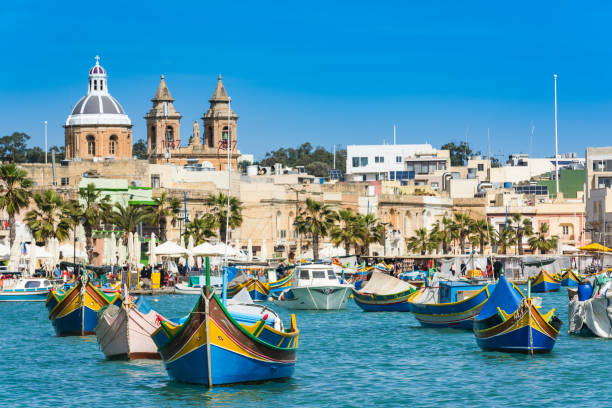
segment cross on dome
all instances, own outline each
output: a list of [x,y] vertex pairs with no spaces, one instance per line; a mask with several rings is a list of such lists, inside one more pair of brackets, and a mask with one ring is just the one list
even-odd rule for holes
[[100,59],[99,55],[97,55],[95,56],[96,64],[97,65],[99,65],[99,61]]

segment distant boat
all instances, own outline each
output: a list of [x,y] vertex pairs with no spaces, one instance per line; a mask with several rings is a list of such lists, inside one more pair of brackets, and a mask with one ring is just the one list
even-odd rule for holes
[[[199,275],[189,276],[189,281],[186,283],[177,283],[175,286],[175,293],[180,294],[189,294],[196,295],[200,293],[202,289],[205,285],[205,276]],[[219,294],[221,290],[222,282],[222,277],[216,276],[210,276],[211,284],[215,289],[216,293]]]
[[480,311],[489,298],[490,292],[493,288],[494,284],[474,284],[464,281],[439,281],[435,275],[431,286],[422,288],[411,295],[408,299],[411,311],[420,324],[426,327],[441,328],[454,328],[471,330],[473,326],[473,319]]
[[581,277],[575,273],[572,269],[568,269],[564,271],[564,272],[561,276],[561,286],[570,287],[578,287]]
[[102,351],[108,359],[120,359],[124,360],[143,359],[161,359],[156,346],[151,337],[153,333],[159,326],[164,317],[152,309],[143,296],[138,297],[134,302],[128,295],[121,306],[117,306],[110,304],[100,309],[98,313],[98,323],[95,329],[97,341]]
[[246,288],[249,293],[251,297],[254,301],[266,301],[270,292],[268,283],[262,282],[255,278],[247,277],[246,280],[239,282],[235,282],[234,284],[230,285],[227,291],[229,297],[231,297],[238,293],[242,290]]
[[42,278],[16,278],[14,279],[6,279],[0,280],[0,302],[44,302],[49,294],[52,286],[49,280]]
[[345,283],[341,283],[334,270],[332,265],[326,264],[305,264],[295,268],[292,284],[290,288],[280,293],[279,297],[273,300],[274,304],[291,309],[314,310],[337,310],[345,308],[349,297],[352,292],[352,285]]
[[[193,310],[181,325],[164,320],[152,336],[157,346],[170,377],[176,381],[199,384],[204,384],[209,386],[287,378],[293,374],[295,365],[299,334],[294,315],[291,316],[291,328],[283,329],[279,316],[269,309],[259,320],[250,325],[239,323],[222,304],[219,299],[210,288],[206,287]],[[277,329],[267,324],[269,318],[281,325]]]
[[496,350],[509,352],[534,353],[550,352],[554,346],[558,335],[561,322],[554,314],[555,308],[543,316],[539,311],[533,298],[525,298],[519,289],[502,275],[490,297],[474,321],[474,331],[477,345],[485,350]]
[[410,306],[408,302],[409,296],[417,290],[413,285],[395,277],[379,272],[373,272],[369,281],[359,290],[353,290],[353,298],[356,304],[365,311],[393,311],[410,312]]
[[49,317],[58,336],[76,336],[93,335],[97,324],[97,312],[103,307],[110,304],[117,306],[121,305],[123,298],[119,293],[109,294],[103,292],[94,286],[88,279],[86,272],[75,286],[67,290],[55,289],[51,290],[46,301],[46,306],[49,312]]
[[531,288],[532,292],[537,293],[551,292],[555,291],[559,291],[561,286],[561,280],[557,277],[551,275],[543,269],[535,277],[530,279],[532,283],[531,284]]

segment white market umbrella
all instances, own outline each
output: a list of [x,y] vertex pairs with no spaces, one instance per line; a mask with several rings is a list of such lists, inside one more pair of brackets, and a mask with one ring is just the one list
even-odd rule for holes
[[190,268],[193,268],[195,263],[194,258],[192,252],[194,248],[194,239],[192,235],[190,235],[188,241],[187,251],[188,253],[188,257],[187,261]]
[[127,258],[126,251],[127,253],[126,248],[121,239],[118,246],[118,265],[123,267],[126,263],[126,256]]
[[225,252],[224,249],[206,242],[193,248],[191,252],[192,256],[224,256]]
[[260,258],[264,261],[266,261],[268,256],[267,253],[266,239],[263,239],[260,254]]
[[247,248],[247,259],[248,261],[252,261],[253,257],[252,240],[250,239],[248,239]]
[[203,264],[202,258],[201,256],[197,256],[196,258],[196,262],[198,269],[201,269],[202,267],[202,262]]
[[116,237],[114,231],[111,233],[110,242],[110,257],[109,261],[111,266],[115,266],[117,263],[117,246]]
[[28,253],[28,276],[33,276],[35,273],[37,259],[36,254],[37,251],[34,249],[38,247],[34,244],[30,244],[30,247]]
[[133,239],[133,245],[134,255],[133,253],[134,259],[134,265],[137,266],[140,264],[141,252],[141,244],[138,233],[135,233]]
[[19,262],[21,255],[21,247],[20,242],[16,239],[15,239],[11,247],[8,268],[9,271],[17,271],[19,266]]
[[156,237],[154,233],[152,233],[150,238],[149,245],[149,255],[148,259],[149,259],[148,263],[152,266],[156,264],[157,262],[156,255],[155,250],[156,252]]
[[5,260],[10,258],[10,248],[7,244],[3,242],[4,243],[0,243],[0,260]]
[[178,258],[187,255],[187,250],[183,247],[172,241],[167,241],[160,245],[155,248],[155,256],[162,256],[173,257]]
[[75,257],[81,259],[85,259],[86,255],[84,251],[79,250],[77,247],[76,251],[74,247],[72,244],[65,243],[67,244],[60,245],[58,250],[62,253],[64,259],[68,260],[72,260]]

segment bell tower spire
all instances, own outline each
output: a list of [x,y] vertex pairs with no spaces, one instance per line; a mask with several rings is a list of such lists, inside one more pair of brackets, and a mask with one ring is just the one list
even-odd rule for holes
[[224,86],[221,75],[219,74],[216,86],[209,100],[210,105],[209,108],[202,118],[204,127],[204,142],[207,148],[216,150],[225,149],[229,146],[225,143],[229,135],[231,134],[232,143],[230,147],[235,150],[236,144],[236,134],[238,115],[231,109],[230,102],[230,98]]
[[165,80],[165,76],[161,75],[160,81],[154,97],[150,100],[154,103],[152,108],[145,117],[147,126],[147,153],[150,155],[160,155],[168,153],[180,147],[180,121],[182,117],[176,110],[173,104],[174,100],[171,95]]

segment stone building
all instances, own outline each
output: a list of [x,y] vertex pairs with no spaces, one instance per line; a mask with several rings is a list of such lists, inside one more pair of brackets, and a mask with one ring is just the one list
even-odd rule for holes
[[150,163],[173,163],[181,166],[188,165],[197,169],[210,170],[224,170],[227,165],[228,148],[232,152],[231,167],[236,169],[240,153],[237,149],[237,124],[238,116],[231,108],[230,104],[231,100],[226,91],[220,74],[216,87],[209,101],[210,107],[201,119],[204,127],[201,138],[200,126],[196,120],[192,126],[192,133],[187,146],[181,146],[180,129],[181,116],[174,107],[174,102],[163,76],[153,99],[153,107],[145,117],[147,124],[147,150]]
[[99,63],[99,57],[96,56],[96,65],[89,70],[88,93],[78,101],[65,122],[65,140],[66,158],[74,160],[127,159],[132,158],[132,123],[117,100],[111,96],[108,90],[107,75],[105,70]]

